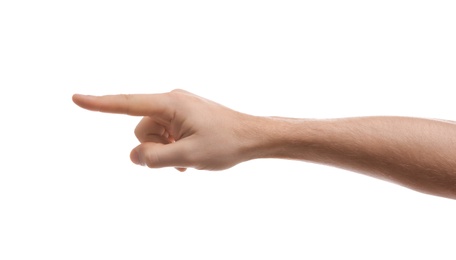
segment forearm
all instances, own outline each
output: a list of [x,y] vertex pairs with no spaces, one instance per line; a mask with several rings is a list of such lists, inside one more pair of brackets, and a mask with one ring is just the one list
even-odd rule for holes
[[362,173],[378,178],[394,182],[422,192],[456,199],[456,123],[434,120],[400,117],[364,117],[329,120],[308,120],[277,118],[263,118],[257,121],[261,133],[258,138],[253,158],[273,158],[294,159],[329,165]]

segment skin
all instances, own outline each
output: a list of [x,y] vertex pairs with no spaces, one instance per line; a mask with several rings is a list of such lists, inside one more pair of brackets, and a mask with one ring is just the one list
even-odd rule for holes
[[188,167],[207,170],[223,170],[245,161],[261,158],[277,158],[299,160],[332,166],[350,170],[395,183],[424,193],[456,199],[456,124],[450,121],[403,117],[365,117],[324,120],[316,120],[253,116],[235,111],[211,101],[182,90],[174,90],[168,93],[157,94],[96,96],[74,95],[72,100],[80,107],[94,111],[124,114],[143,117],[135,130],[135,135],[141,143],[131,151],[131,158],[133,163],[153,168],[172,167],[184,172]]

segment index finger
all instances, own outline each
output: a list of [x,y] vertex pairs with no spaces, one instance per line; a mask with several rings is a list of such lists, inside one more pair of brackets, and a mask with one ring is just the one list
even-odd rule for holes
[[146,116],[158,114],[170,113],[171,109],[168,96],[165,94],[125,94],[115,95],[95,96],[75,94],[72,98],[74,103],[75,103],[82,108],[93,111],[97,111],[107,113],[112,113],[125,114],[135,116]]

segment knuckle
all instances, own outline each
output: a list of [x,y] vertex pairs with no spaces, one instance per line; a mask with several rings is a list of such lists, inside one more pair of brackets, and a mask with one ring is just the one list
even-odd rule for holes
[[182,89],[174,89],[170,92],[173,93],[185,93],[187,92]]
[[128,94],[120,94],[121,99],[123,99],[125,104],[124,107],[125,111],[124,112],[129,115],[131,114],[130,108],[129,104],[132,103],[132,95]]
[[183,93],[179,91],[174,90],[166,94],[170,97],[171,100],[180,98],[181,97]]
[[129,103],[131,101],[132,97],[132,95],[130,94],[121,94],[119,95],[120,99],[122,99],[125,103]]
[[131,99],[131,95],[129,94],[120,94],[120,97],[127,101],[129,101]]
[[167,93],[170,98],[175,100],[182,101],[183,101],[183,99],[187,98],[193,95],[191,93],[181,89],[175,89]]

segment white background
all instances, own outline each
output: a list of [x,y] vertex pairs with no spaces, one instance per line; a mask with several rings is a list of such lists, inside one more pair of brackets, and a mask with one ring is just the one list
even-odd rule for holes
[[157,93],[182,88],[246,113],[307,118],[326,118],[371,115],[396,115],[456,119],[453,93],[456,83],[456,7],[453,1],[161,1],[38,1],[0,0],[0,42],[1,132],[0,139],[0,259],[417,259],[455,259],[454,240],[456,229],[456,201],[421,194],[396,185],[338,169],[295,161],[259,160],[248,162],[222,172],[189,171],[181,174],[173,169],[152,170],[134,165],[129,161],[130,150],[138,144],[132,131],[140,118],[83,111],[71,102],[71,94]]

